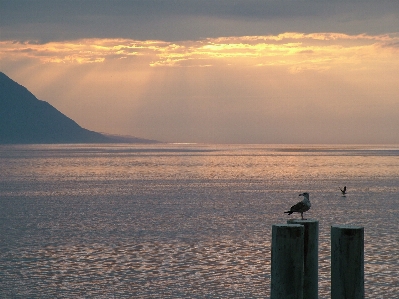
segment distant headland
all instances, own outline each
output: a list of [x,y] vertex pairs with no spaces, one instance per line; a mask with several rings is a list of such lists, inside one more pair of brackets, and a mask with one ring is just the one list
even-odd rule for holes
[[128,136],[113,135],[91,131],[82,127],[48,103],[37,99],[31,92],[21,85],[11,79],[0,71],[0,144],[43,144],[66,143],[159,143],[158,141]]

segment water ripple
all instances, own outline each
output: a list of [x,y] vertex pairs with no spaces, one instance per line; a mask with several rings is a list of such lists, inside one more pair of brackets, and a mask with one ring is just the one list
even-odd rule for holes
[[[336,224],[355,224],[365,227],[365,284],[366,298],[395,298],[399,292],[399,240],[397,230],[399,183],[399,162],[397,150],[371,149],[358,147],[337,150],[333,147],[284,147],[280,149],[258,146],[199,146],[199,150],[193,149],[156,148],[113,146],[33,146],[0,147],[0,298],[268,298],[270,294],[270,245],[272,224],[286,222],[288,217],[281,212],[298,200],[298,192],[310,191],[312,207],[307,216],[320,220],[319,267],[319,299],[327,299],[330,295],[330,226]],[[338,187],[348,183],[348,195],[342,198]]]

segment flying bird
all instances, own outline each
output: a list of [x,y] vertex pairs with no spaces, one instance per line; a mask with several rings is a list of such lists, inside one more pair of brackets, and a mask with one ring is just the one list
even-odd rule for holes
[[291,207],[289,211],[284,212],[284,213],[288,213],[288,215],[290,215],[295,212],[297,213],[301,213],[301,217],[303,221],[304,220],[303,215],[303,213],[309,210],[311,206],[311,204],[309,200],[309,193],[306,192],[298,195],[304,197],[304,199]]
[[346,193],[346,189],[347,189],[345,185],[343,189],[340,188],[340,189],[342,193],[342,195],[345,195]]

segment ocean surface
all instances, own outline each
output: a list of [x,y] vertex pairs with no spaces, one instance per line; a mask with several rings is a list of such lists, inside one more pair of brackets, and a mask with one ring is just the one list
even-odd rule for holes
[[[271,229],[273,224],[286,223],[287,219],[299,217],[282,213],[300,200],[299,193],[309,192],[312,207],[305,217],[319,220],[320,230],[319,257],[319,298],[330,298],[330,225],[349,224],[363,226],[365,231],[365,298],[399,298],[399,146],[291,145],[231,145],[159,144],[155,145],[36,145],[0,146],[0,298],[270,298]],[[342,196],[339,188],[347,185],[347,196]]]

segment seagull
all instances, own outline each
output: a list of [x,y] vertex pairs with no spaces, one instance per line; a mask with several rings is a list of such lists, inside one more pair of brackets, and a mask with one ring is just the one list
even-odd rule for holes
[[309,193],[305,192],[306,193],[299,194],[299,196],[304,196],[304,199],[291,207],[289,211],[284,212],[284,213],[288,213],[288,215],[290,215],[295,212],[300,213],[301,213],[301,217],[303,221],[304,220],[303,215],[303,213],[309,210],[311,206],[311,204],[309,200]]
[[345,185],[343,189],[340,188],[340,189],[342,193],[342,195],[345,195],[346,193],[346,187]]

